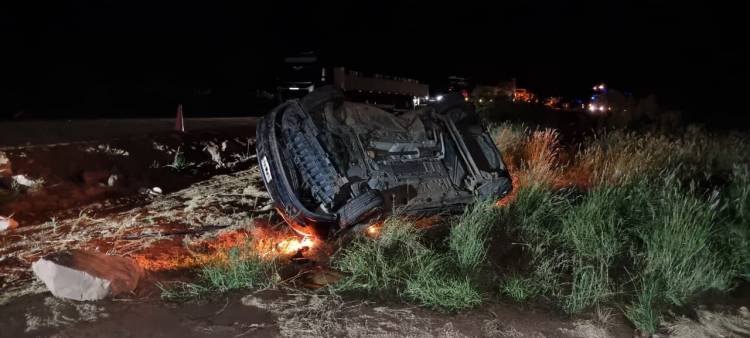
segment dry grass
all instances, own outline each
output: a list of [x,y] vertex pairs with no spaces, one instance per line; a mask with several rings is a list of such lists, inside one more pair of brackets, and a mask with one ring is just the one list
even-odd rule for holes
[[520,181],[524,184],[531,184],[552,185],[560,179],[561,169],[559,154],[560,155],[559,133],[553,129],[533,130],[526,127],[522,124],[518,125],[506,123],[491,128],[493,139],[500,150],[505,164],[513,175],[515,180]]
[[521,124],[504,123],[491,128],[493,139],[502,153],[504,161],[513,175],[519,177],[520,185],[538,184],[551,186],[555,188],[574,187],[584,190],[601,185],[621,185],[628,184],[643,177],[656,175],[665,169],[676,169],[683,179],[709,179],[716,176],[727,176],[738,163],[750,164],[750,144],[748,136],[740,133],[714,134],[696,127],[688,127],[680,134],[667,134],[649,131],[600,130],[588,137],[576,148],[561,146],[559,132],[553,129],[533,129]]

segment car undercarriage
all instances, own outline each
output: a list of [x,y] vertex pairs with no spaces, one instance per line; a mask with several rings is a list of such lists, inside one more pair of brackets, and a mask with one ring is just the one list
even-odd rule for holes
[[329,238],[349,229],[388,215],[406,215],[423,216],[461,212],[466,205],[474,201],[499,198],[511,191],[511,181],[498,150],[485,130],[473,108],[459,96],[449,96],[440,103],[403,112],[388,112],[372,105],[344,101],[343,93],[332,87],[324,87],[301,99],[288,101],[275,108],[258,123],[257,152],[263,179],[278,211],[289,225],[300,234]]

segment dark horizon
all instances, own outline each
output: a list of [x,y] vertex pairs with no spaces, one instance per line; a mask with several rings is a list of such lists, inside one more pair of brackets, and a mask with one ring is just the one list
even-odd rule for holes
[[739,102],[742,96],[738,75],[745,71],[746,54],[739,39],[739,13],[718,4],[665,3],[638,5],[599,2],[570,4],[539,2],[532,4],[442,4],[416,3],[353,5],[276,2],[247,8],[224,5],[163,4],[146,6],[82,3],[33,7],[25,5],[4,9],[0,15],[3,34],[8,40],[3,70],[1,115],[7,117],[19,110],[55,117],[77,117],[76,109],[100,110],[102,116],[131,113],[150,105],[155,112],[169,111],[191,91],[210,88],[224,96],[228,106],[241,110],[250,106],[242,103],[253,90],[274,84],[274,68],[284,56],[305,50],[315,50],[325,64],[415,78],[427,84],[445,80],[449,75],[464,76],[479,84],[490,84],[516,77],[519,85],[545,96],[587,97],[593,84],[602,82],[640,97],[654,93],[662,107],[683,110],[691,119],[706,123],[707,115],[729,125],[747,121]]

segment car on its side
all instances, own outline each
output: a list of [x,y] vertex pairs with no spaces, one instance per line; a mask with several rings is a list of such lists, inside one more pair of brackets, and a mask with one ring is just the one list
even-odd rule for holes
[[277,210],[288,224],[300,234],[328,238],[385,216],[395,214],[423,216],[461,212],[466,205],[478,199],[498,199],[511,191],[511,180],[498,150],[482,125],[472,106],[459,96],[448,96],[435,104],[404,112],[389,112],[370,105],[345,101],[342,93],[334,87],[323,87],[302,98],[286,101],[262,118],[257,125],[257,153],[263,180]]

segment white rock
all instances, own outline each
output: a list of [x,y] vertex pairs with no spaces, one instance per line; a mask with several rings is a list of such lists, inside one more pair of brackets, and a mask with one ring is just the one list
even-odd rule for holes
[[83,271],[77,270],[60,265],[42,258],[32,264],[32,269],[38,278],[44,283],[54,296],[69,299],[81,301],[104,299],[110,292],[110,281],[100,278],[95,277]]
[[134,292],[144,274],[144,270],[131,259],[126,257],[111,256],[96,252],[77,250],[66,250],[47,255],[32,264],[32,269],[35,274],[47,287],[53,295],[57,297],[81,301],[102,299],[108,296],[114,296],[125,293]]

